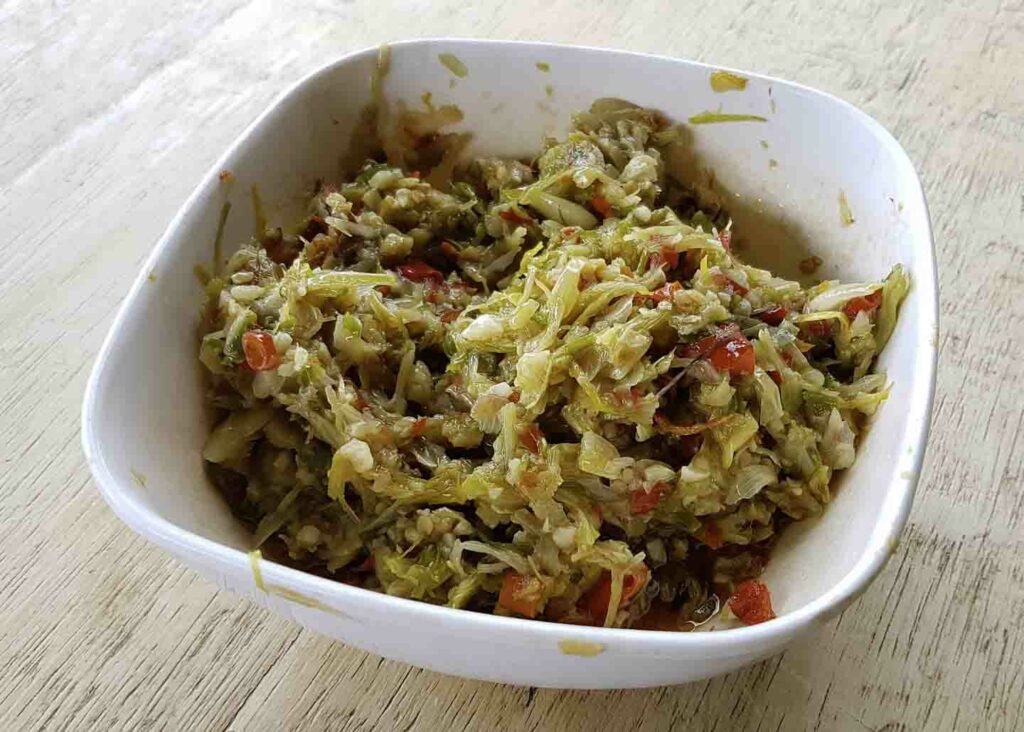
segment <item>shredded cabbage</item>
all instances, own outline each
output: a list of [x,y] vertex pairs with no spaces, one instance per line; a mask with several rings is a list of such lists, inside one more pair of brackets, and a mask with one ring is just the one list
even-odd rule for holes
[[[595,625],[649,627],[670,608],[677,627],[703,625],[726,598],[714,594],[757,575],[782,521],[816,515],[828,505],[832,475],[854,463],[860,427],[889,395],[886,377],[870,370],[891,335],[910,280],[899,265],[882,281],[850,284],[828,281],[807,288],[746,264],[732,253],[728,215],[698,210],[696,195],[665,170],[687,138],[655,112],[617,100],[601,100],[574,118],[574,130],[530,162],[490,158],[458,163],[468,138],[442,131],[462,117],[455,107],[435,107],[427,96],[426,108],[391,117],[381,105],[372,122],[379,135],[358,148],[384,152],[335,185],[323,184],[296,229],[268,229],[231,255],[225,271],[207,281],[199,359],[209,374],[209,403],[218,416],[202,451],[210,476],[268,556],[360,587],[458,608]],[[707,112],[692,123],[761,118]],[[456,75],[465,69],[452,58],[441,58]],[[378,99],[386,57],[374,86]]]

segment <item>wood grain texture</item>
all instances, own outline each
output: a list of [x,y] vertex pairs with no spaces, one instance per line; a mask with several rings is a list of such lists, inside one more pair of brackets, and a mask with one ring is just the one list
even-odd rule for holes
[[[425,2],[197,2],[8,2],[0,4],[0,248],[0,588],[0,729],[464,729],[1020,729],[1024,722],[1024,364],[1015,347],[1024,337],[1018,307],[1024,294],[1024,6],[1019,2],[848,2],[724,0],[702,7],[666,2],[523,0],[513,3]],[[101,502],[79,452],[78,414],[88,367],[135,272],[177,207],[218,154],[281,89],[314,68],[350,50],[413,34],[545,39],[671,54],[778,75],[831,91],[867,110],[895,133],[920,169],[932,212],[940,264],[941,318],[939,383],[932,440],[911,523],[895,556],[867,594],[817,637],[759,665],[705,683],[643,691],[588,693],[522,689],[458,680],[379,659],[314,635],[218,590],[130,533]]]

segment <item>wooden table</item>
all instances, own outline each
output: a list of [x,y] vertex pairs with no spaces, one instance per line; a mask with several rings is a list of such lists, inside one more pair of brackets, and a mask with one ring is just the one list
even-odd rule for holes
[[[711,729],[1012,729],[1024,726],[1024,382],[1024,317],[1024,6],[1018,2],[926,3],[719,0],[700,9],[667,2],[524,0],[513,2],[298,2],[277,8],[253,1],[149,3],[6,2],[0,9],[0,248],[0,709],[0,729],[161,727],[175,729],[392,728]],[[819,636],[757,666],[703,683],[644,691],[588,693],[513,688],[449,678],[380,659],[312,634],[215,588],[130,533],[100,501],[79,451],[79,404],[89,367],[116,308],[147,253],[178,206],[219,153],[284,86],[344,52],[412,34],[544,39],[643,50],[765,72],[826,89],[864,108],[895,133],[920,169],[933,216],[943,294],[939,382],[931,445],[912,519],[896,554],[866,595]]]

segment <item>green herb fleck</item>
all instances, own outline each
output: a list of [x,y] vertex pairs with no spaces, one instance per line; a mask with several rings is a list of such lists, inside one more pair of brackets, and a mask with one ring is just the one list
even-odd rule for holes
[[737,122],[750,121],[767,122],[766,118],[757,115],[747,114],[737,114],[706,111],[687,118],[690,124],[705,124],[729,122]]
[[844,191],[840,189],[838,198],[840,219],[844,227],[854,224],[855,220]]
[[453,54],[449,53],[442,53],[438,55],[440,61],[451,73],[460,78],[464,78],[469,75],[468,69],[464,63],[457,57]]

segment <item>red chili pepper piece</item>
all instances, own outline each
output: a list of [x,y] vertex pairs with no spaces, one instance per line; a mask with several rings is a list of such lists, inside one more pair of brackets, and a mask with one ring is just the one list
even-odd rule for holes
[[512,223],[521,224],[530,224],[535,222],[530,217],[518,214],[517,212],[511,209],[507,209],[499,212],[499,216],[504,220]]
[[824,339],[829,337],[832,332],[832,322],[829,320],[817,320],[801,323],[800,326],[801,330],[811,337],[818,339]]
[[752,344],[741,334],[714,348],[708,356],[708,360],[717,371],[739,375],[752,375],[755,367],[755,356]]

